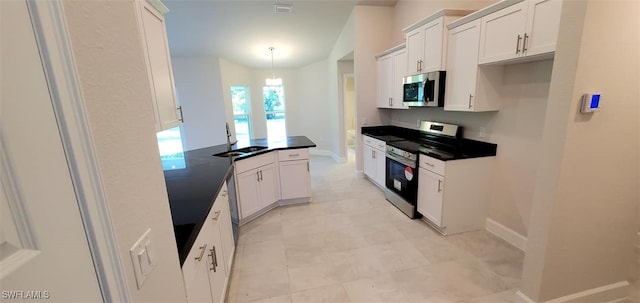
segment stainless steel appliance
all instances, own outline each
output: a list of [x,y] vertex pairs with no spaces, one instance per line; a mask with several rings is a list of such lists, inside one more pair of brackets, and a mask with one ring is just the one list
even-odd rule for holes
[[421,107],[423,106],[432,107],[444,107],[445,82],[446,76],[446,71],[437,71],[428,73],[409,76],[403,78],[403,106]]
[[416,211],[419,176],[417,166],[418,157],[420,153],[436,157],[443,160],[453,159],[461,138],[461,127],[456,125],[440,123],[428,121],[421,121],[419,137],[414,141],[409,140],[390,142],[387,143],[386,159],[385,198],[404,213],[411,218],[417,218],[421,215]]

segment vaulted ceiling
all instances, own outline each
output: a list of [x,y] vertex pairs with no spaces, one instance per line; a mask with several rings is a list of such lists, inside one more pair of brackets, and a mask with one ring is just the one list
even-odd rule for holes
[[[274,63],[276,68],[297,68],[327,58],[335,42],[342,30],[354,6],[356,4],[394,6],[397,0],[289,0],[285,1],[267,0],[167,0],[163,3],[171,10],[166,16],[166,21],[171,54],[178,57],[191,56],[213,56],[220,57],[245,66],[255,68],[267,68],[271,66],[271,54],[268,47],[274,47]],[[278,14],[273,11],[276,4],[289,4],[293,6],[293,14]]]

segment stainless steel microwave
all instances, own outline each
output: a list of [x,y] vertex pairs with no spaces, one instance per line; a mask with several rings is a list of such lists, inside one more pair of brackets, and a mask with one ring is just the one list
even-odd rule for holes
[[446,74],[445,70],[409,76],[403,78],[403,102],[404,106],[421,107],[419,106],[434,107],[444,107],[444,102],[445,84]]

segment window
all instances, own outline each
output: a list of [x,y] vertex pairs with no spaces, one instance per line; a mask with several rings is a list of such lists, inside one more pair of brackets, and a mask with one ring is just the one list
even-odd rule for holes
[[284,137],[286,136],[284,89],[282,85],[279,86],[269,86],[263,87],[263,92],[264,106],[267,124],[267,133],[269,138]]
[[231,92],[236,138],[238,142],[247,144],[251,138],[250,107],[249,92],[248,87],[242,86],[231,86]]

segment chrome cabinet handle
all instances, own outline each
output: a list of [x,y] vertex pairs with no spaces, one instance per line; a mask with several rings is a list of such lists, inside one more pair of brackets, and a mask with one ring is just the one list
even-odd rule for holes
[[468,108],[471,109],[472,107],[472,102],[471,100],[473,96],[472,94],[469,95],[469,99]]
[[258,171],[256,171],[257,179],[258,183],[260,180],[260,172]]
[[528,38],[529,38],[528,34],[525,33],[524,36],[522,51],[523,53],[524,54],[527,50],[526,46]]
[[214,217],[212,219],[213,221],[217,221],[220,215],[221,211],[217,211],[214,213]]
[[307,169],[309,173],[310,171],[310,165],[308,161],[307,163]]
[[263,181],[263,175],[261,170],[259,173],[260,177],[260,181]]
[[520,42],[522,38],[521,35],[518,35],[517,38],[516,50],[516,54],[519,54],[520,52]]
[[198,248],[201,249],[201,252],[199,256],[195,258],[195,260],[200,261],[201,261],[206,250],[207,244]]
[[374,151],[372,151],[372,158],[375,159],[376,157],[376,152]]
[[438,192],[439,192],[443,191],[441,189],[441,185],[442,181],[440,180],[438,180]]
[[419,61],[419,71],[422,71],[423,69],[423,61],[421,58]]
[[[211,268],[209,268],[209,270],[213,270],[215,273],[216,271],[214,264],[214,258],[213,253],[211,253],[207,255],[211,258]],[[213,251],[211,250],[210,250],[211,252]]]
[[215,272],[217,271],[216,269],[218,265],[217,258],[216,249],[214,245],[212,249],[210,249],[211,254],[208,256],[211,256],[212,260],[212,268],[209,269],[212,270]]
[[419,72],[420,70],[420,60],[417,60],[416,65],[416,71]]
[[295,154],[290,154],[289,157],[297,157],[300,155],[297,153]]
[[425,163],[425,164],[431,167],[434,167],[436,165],[426,162]]
[[178,106],[177,109],[180,113],[180,118],[178,120],[182,123],[184,123],[184,118],[182,106]]

